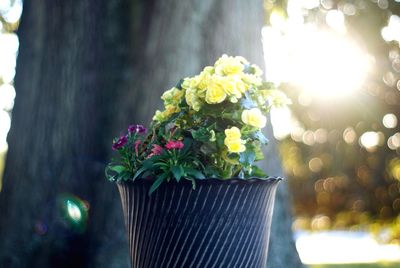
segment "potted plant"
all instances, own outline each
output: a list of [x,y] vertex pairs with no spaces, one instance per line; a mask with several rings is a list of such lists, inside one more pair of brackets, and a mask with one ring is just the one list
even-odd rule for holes
[[290,102],[283,93],[273,88],[273,84],[262,81],[260,68],[241,57],[223,55],[214,65],[205,67],[200,74],[183,79],[174,87],[163,94],[164,110],[156,112],[148,130],[143,125],[130,125],[126,134],[114,140],[113,147],[121,156],[106,167],[106,175],[109,180],[116,181],[120,192],[129,241],[132,267],[264,267],[266,263],[270,224],[276,187],[280,178],[268,177],[254,162],[263,159],[262,146],[268,143],[261,130],[267,124],[266,115],[272,107],[285,105]]

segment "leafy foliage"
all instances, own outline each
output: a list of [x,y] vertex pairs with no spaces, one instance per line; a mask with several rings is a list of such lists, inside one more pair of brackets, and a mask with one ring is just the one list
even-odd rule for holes
[[241,57],[229,57],[224,55],[212,66],[208,66],[198,75],[180,80],[176,87],[164,92],[161,98],[164,102],[164,111],[156,111],[148,132],[143,126],[133,125],[128,128],[128,134],[113,141],[113,149],[119,151],[120,159],[109,164],[106,169],[106,176],[113,181],[121,181],[141,179],[149,179],[154,180],[150,193],[156,190],[163,182],[187,180],[191,181],[195,189],[196,180],[208,178],[228,179],[234,177],[245,179],[251,177],[262,177],[266,176],[262,170],[255,166],[256,161],[263,159],[261,147],[269,142],[260,130],[266,125],[266,113],[270,112],[271,107],[285,105],[290,103],[289,99],[284,94],[273,88],[272,83],[263,83],[261,77],[262,71],[256,66],[251,64]]

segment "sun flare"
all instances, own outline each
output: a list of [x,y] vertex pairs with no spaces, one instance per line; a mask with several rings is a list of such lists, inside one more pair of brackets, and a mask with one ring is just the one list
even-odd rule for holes
[[333,98],[338,98],[347,97],[360,88],[361,88],[366,77],[371,68],[371,60],[366,52],[365,52],[354,42],[345,35],[331,31],[321,30],[312,25],[302,25],[300,26],[289,26],[284,33],[272,27],[265,27],[263,30],[264,49],[266,64],[266,74],[268,78],[279,84],[283,82],[291,84],[313,97],[319,99],[331,100]]

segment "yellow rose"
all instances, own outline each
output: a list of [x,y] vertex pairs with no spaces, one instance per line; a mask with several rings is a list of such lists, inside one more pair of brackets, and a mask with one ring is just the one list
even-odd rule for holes
[[207,103],[212,104],[220,103],[224,101],[226,99],[227,95],[220,83],[219,85],[218,80],[212,79],[207,89],[205,99]]
[[165,121],[166,118],[165,117],[164,113],[159,110],[158,109],[155,113],[154,117],[153,115],[153,120],[156,121],[162,122]]
[[226,138],[224,139],[224,143],[227,147],[229,152],[237,153],[242,152],[246,150],[246,149],[245,145],[244,147],[245,141],[241,139],[241,135],[240,131],[237,127],[233,127],[229,129],[226,129],[225,132]]
[[184,80],[181,85],[182,88],[186,89],[190,88],[190,85],[192,78],[187,77],[185,78],[184,79]]
[[215,73],[214,72],[214,67],[212,66],[207,66],[203,69],[202,73],[211,74]]
[[163,101],[164,99],[164,103],[168,105],[169,104],[179,104],[182,99],[184,95],[184,91],[179,89],[175,87],[174,87],[169,90],[164,92],[161,98]]
[[200,110],[202,103],[196,93],[196,90],[194,89],[189,88],[186,92],[185,96],[186,102],[193,110],[198,111]]
[[202,98],[205,98],[206,90],[210,82],[210,77],[211,77],[209,73],[204,71],[198,75],[194,76],[195,77],[185,79],[183,84],[182,87],[186,89],[187,89],[191,88],[196,90],[198,96]]
[[241,138],[241,134],[240,130],[236,127],[232,127],[229,129],[225,129],[225,133],[226,139],[232,139],[234,140],[239,139]]
[[262,80],[261,76],[255,75],[254,74],[242,73],[241,76],[242,80],[246,83],[248,84],[252,84],[256,86],[260,86],[262,84]]
[[238,76],[236,76],[233,78],[236,85],[237,90],[242,93],[244,93],[251,87],[248,84],[244,83],[242,79]]
[[168,119],[171,115],[175,113],[180,112],[181,109],[177,106],[173,105],[166,105],[164,111],[159,111],[158,109],[153,117],[153,120],[156,121],[162,122]]
[[242,143],[245,141],[241,140],[233,140],[235,141],[231,141],[225,145],[228,147],[228,151],[234,153],[239,153],[245,151],[246,149],[245,145]]
[[227,76],[225,77],[221,77],[217,79],[217,81],[224,89],[228,96],[233,96],[238,99],[242,97],[242,94],[237,87],[237,83],[235,77],[231,76]]
[[180,112],[181,109],[177,106],[173,105],[167,105],[165,106],[165,110],[164,112],[166,116],[167,117],[168,117],[173,114],[179,112]]
[[231,57],[224,54],[223,56],[216,61],[215,66],[215,73],[220,75],[224,75],[237,74],[242,72],[244,68],[243,61],[242,63],[243,59],[242,57]]
[[210,74],[206,72],[202,72],[200,75],[200,77],[197,90],[197,95],[202,98],[205,98],[207,88],[209,85],[211,81],[211,76]]
[[258,128],[262,128],[265,127],[266,123],[266,118],[258,108],[253,108],[249,110],[244,110],[242,113],[241,118],[244,123]]

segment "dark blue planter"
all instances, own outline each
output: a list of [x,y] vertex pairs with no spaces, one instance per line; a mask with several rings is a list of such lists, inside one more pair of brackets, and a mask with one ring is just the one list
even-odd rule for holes
[[209,179],[198,181],[196,190],[192,190],[190,182],[172,183],[163,183],[150,197],[148,193],[152,182],[144,180],[138,180],[134,182],[118,183],[129,241],[132,267],[139,268],[168,268],[172,267],[181,268],[188,267],[209,268],[240,268],[245,267],[254,268],[266,266],[270,227],[276,189],[280,178],[243,180],[237,179],[225,180]]

